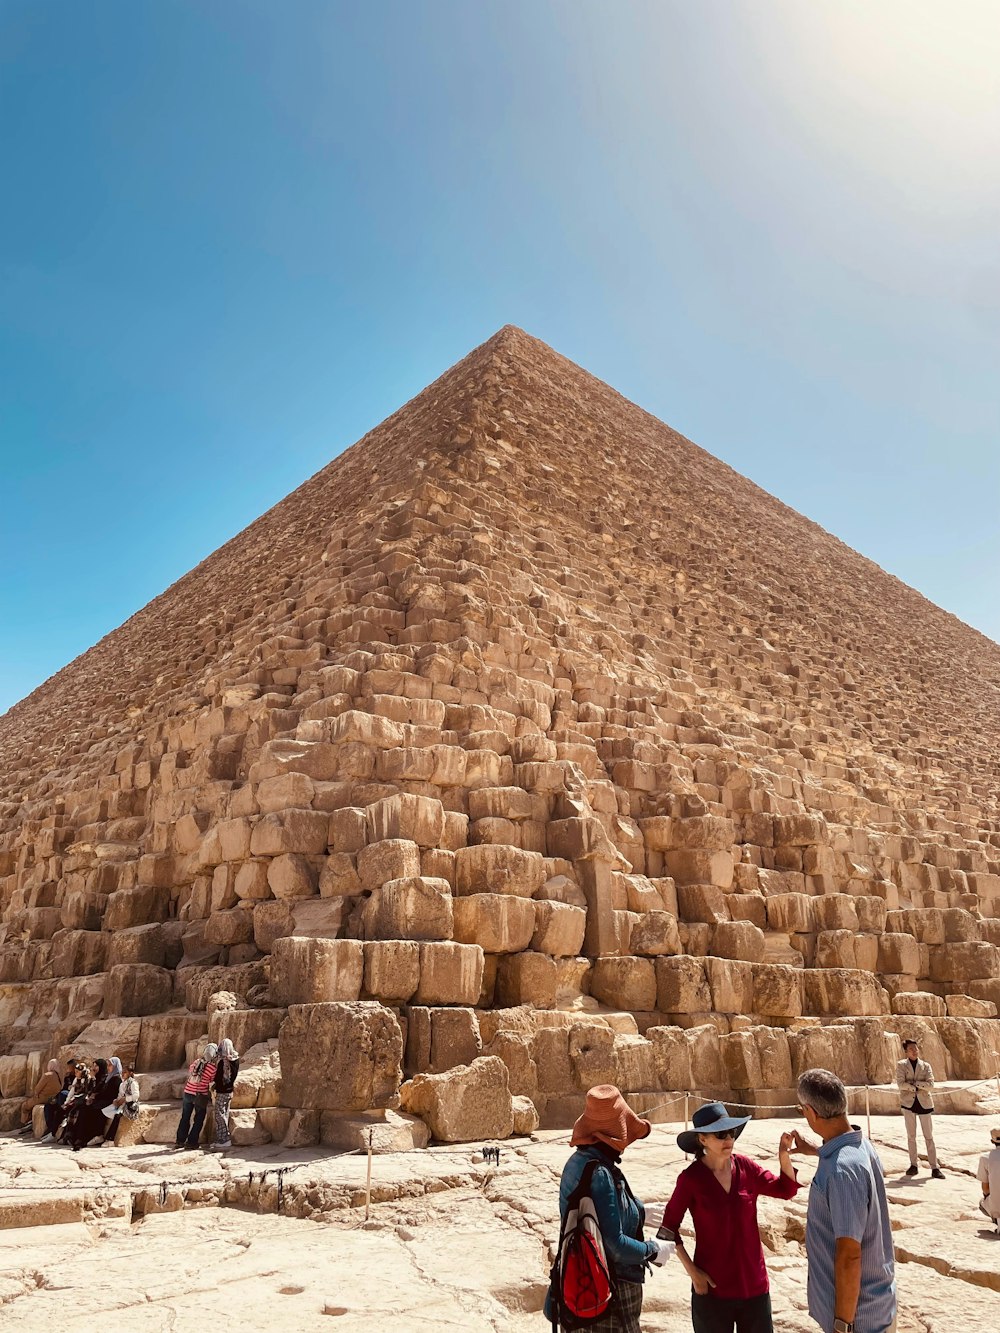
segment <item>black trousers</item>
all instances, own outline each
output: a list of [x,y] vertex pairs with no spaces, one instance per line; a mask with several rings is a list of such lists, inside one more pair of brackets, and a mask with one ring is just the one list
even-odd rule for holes
[[770,1297],[768,1293],[749,1299],[723,1299],[717,1297],[710,1291],[702,1297],[692,1290],[692,1321],[694,1333],[769,1333],[773,1330]]

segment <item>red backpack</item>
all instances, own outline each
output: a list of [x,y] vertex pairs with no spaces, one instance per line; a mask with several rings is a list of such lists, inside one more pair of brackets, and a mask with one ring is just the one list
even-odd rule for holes
[[592,1160],[585,1167],[579,1183],[570,1196],[562,1223],[555,1262],[550,1273],[550,1297],[549,1310],[553,1329],[583,1327],[602,1318],[617,1301],[617,1293],[590,1191],[594,1171],[601,1164]]

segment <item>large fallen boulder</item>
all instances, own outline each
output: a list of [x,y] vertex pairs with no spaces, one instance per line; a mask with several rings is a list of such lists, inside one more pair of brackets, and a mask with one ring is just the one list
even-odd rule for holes
[[499,1057],[485,1056],[440,1074],[418,1074],[400,1090],[402,1108],[425,1121],[434,1139],[442,1142],[467,1142],[510,1137],[514,1127],[514,1109],[509,1087],[507,1068]]

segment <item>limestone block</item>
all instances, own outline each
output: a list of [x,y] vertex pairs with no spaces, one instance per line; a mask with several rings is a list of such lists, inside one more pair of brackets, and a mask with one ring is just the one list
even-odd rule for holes
[[781,845],[790,846],[807,846],[811,844],[826,844],[829,840],[829,828],[821,815],[793,814],[775,816],[773,822],[773,837],[775,846]]
[[538,1073],[533,1054],[533,1039],[525,1034],[500,1030],[494,1035],[482,1053],[502,1059],[508,1070],[509,1083],[512,1094],[535,1098],[538,1094]]
[[932,948],[930,960],[930,976],[932,980],[950,984],[957,990],[965,990],[964,983],[976,980],[993,978],[1000,975],[1000,950],[997,946],[983,942],[964,942],[948,943]]
[[290,851],[313,855],[326,853],[329,830],[329,816],[323,812],[303,809],[289,809],[265,815],[254,824],[248,851],[244,856],[237,859],[245,860],[250,856],[279,856]]
[[284,853],[277,856],[271,861],[267,873],[267,884],[276,899],[291,899],[311,896],[318,891],[319,874],[315,864],[299,853]]
[[552,1009],[556,1001],[557,975],[556,963],[550,958],[536,951],[502,956],[498,964],[496,987],[496,1003],[502,1006],[530,1005],[539,1009]]
[[713,1024],[704,1024],[685,1031],[691,1066],[691,1087],[704,1095],[728,1090],[728,1082],[720,1047],[720,1033]]
[[243,863],[237,868],[234,883],[234,893],[238,899],[263,900],[269,898],[271,893],[268,883],[268,874],[269,862],[262,860],[251,860]]
[[855,897],[855,906],[861,931],[869,933],[880,934],[885,931],[888,912],[887,904],[884,898],[869,894],[868,895]]
[[858,964],[855,948],[855,932],[841,929],[819,931],[816,938],[816,949],[814,957],[814,966],[822,968],[856,968]]
[[270,992],[273,1003],[278,1006],[323,1004],[328,1002],[357,1000],[360,994],[364,967],[364,949],[360,940],[308,938],[287,936],[275,941],[271,957]]
[[720,958],[743,960],[749,962],[762,962],[765,954],[765,940],[763,931],[749,921],[743,920],[717,922],[713,929],[711,949],[712,954]]
[[416,842],[405,839],[387,839],[370,843],[359,851],[357,857],[357,872],[363,889],[369,891],[373,890],[392,880],[421,876],[421,851]]
[[766,897],[767,922],[770,929],[790,933],[810,933],[816,929],[813,908],[814,898],[802,893],[780,893]]
[[390,1010],[374,1002],[292,1005],[278,1035],[284,1104],[288,1107],[343,1111],[357,1111],[394,1105],[401,1080],[403,1044],[399,1023]]
[[156,1014],[170,1007],[173,993],[173,975],[170,971],[148,964],[125,964],[112,967],[106,976],[104,1011],[105,1015],[136,1016]]
[[532,819],[534,811],[534,801],[529,793],[518,787],[500,787],[492,788],[484,787],[469,793],[469,813],[470,819],[498,818],[516,821]]
[[148,923],[166,920],[169,915],[170,889],[154,886],[142,886],[137,888],[119,890],[109,894],[102,919],[102,930],[114,931]]
[[420,874],[427,877],[445,879],[453,888],[455,880],[455,860],[454,853],[440,848],[423,849],[420,855]]
[[665,853],[665,861],[668,873],[679,887],[689,885],[711,885],[723,890],[731,889],[734,876],[734,858],[730,851],[673,850]]
[[569,1029],[567,1049],[575,1087],[584,1092],[598,1084],[615,1083],[617,1079],[617,1064],[615,1054],[615,1031],[604,1021],[577,1022]]
[[512,1133],[516,1136],[527,1136],[533,1134],[539,1127],[539,1117],[537,1109],[531,1099],[526,1096],[512,1096],[513,1124]]
[[411,841],[423,849],[440,846],[444,827],[444,809],[441,802],[432,798],[404,793],[398,793],[375,802],[366,809],[369,842],[400,839]]
[[[533,904],[534,930],[529,944],[533,950],[554,957],[575,957],[582,952],[587,921],[586,911],[580,907],[553,901],[537,901]],[[509,901],[523,902],[516,899]]]
[[322,867],[319,883],[319,892],[322,897],[349,897],[362,894],[362,884],[356,868],[354,857],[350,854],[335,852],[327,857]]
[[750,964],[735,960],[709,957],[704,960],[705,972],[710,986],[712,997],[711,1009],[720,1014],[751,1014],[754,996],[754,975]]
[[993,1020],[949,1017],[937,1020],[936,1027],[939,1035],[946,1046],[952,1061],[953,1077],[976,1080],[992,1077],[997,1071],[996,1056],[992,1045],[985,1040],[980,1025],[992,1025]]
[[[430,1062],[425,1072],[442,1072],[460,1065],[470,1064],[482,1054],[482,1042],[475,1010],[465,1007],[450,1008],[433,1008],[426,1010],[430,1018]],[[410,1013],[419,1012],[418,1006],[414,1006]]]
[[60,1047],[55,1057],[63,1067],[69,1059],[93,1060],[99,1057],[108,1058],[112,1055],[118,1056],[122,1061],[134,1064],[140,1039],[141,1021],[139,1017],[110,1017],[93,1021],[84,1027],[70,1044]]
[[484,1055],[467,1066],[461,1066],[441,1074],[419,1074],[401,1089],[401,1107],[424,1120],[436,1140],[442,1142],[467,1142],[508,1138],[514,1130],[514,1115],[506,1068],[500,1059]]
[[845,894],[829,894],[816,897],[813,901],[813,913],[817,931],[848,930],[856,933],[859,928],[856,900],[852,896]]
[[946,997],[947,1013],[949,1017],[985,1019],[996,1017],[997,1011],[997,1006],[993,1001],[982,999],[977,999],[967,996],[953,994]]
[[426,1124],[417,1117],[391,1109],[360,1113],[352,1116],[330,1111],[322,1112],[318,1141],[338,1152],[354,1151],[366,1154],[370,1144],[373,1154],[398,1153],[424,1149],[430,1141],[430,1132]]
[[761,963],[752,966],[753,993],[751,1007],[752,1012],[763,1017],[778,1017],[782,1018],[797,1017],[802,1014],[803,998],[802,970],[797,967],[779,964]]
[[888,996],[873,975],[855,970],[831,968],[827,969],[803,969],[804,1011],[809,1014],[825,1016],[836,1015],[877,1015],[889,1012]]
[[647,1029],[645,1035],[653,1047],[658,1082],[656,1086],[668,1091],[677,1090],[687,1090],[693,1088],[691,1066],[691,1046],[687,1039],[685,1030],[677,1027],[655,1026]]
[[0,1097],[7,1098],[25,1097],[27,1090],[27,1056],[23,1054],[0,1056]]
[[615,1034],[613,1048],[615,1076],[612,1082],[624,1092],[641,1092],[660,1088],[654,1045],[644,1037],[630,1034]]
[[458,848],[455,853],[455,893],[462,896],[487,893],[499,893],[531,899],[546,879],[545,860],[539,853],[510,846],[490,844]]
[[911,934],[920,944],[933,945],[945,943],[945,926],[943,912],[937,908],[920,908],[894,911],[888,914],[886,926],[889,931]]
[[599,958],[594,963],[590,980],[591,993],[597,1000],[611,1008],[634,1011],[649,1011],[657,1008],[657,977],[656,968],[652,960],[633,957]]
[[356,854],[366,845],[368,834],[368,827],[365,809],[348,806],[331,812],[328,837],[331,850],[342,853]]
[[729,919],[729,911],[726,901],[726,896],[718,886],[703,883],[691,884],[677,882],[678,921],[689,922],[702,922],[712,924]]
[[282,1148],[293,1149],[319,1145],[321,1129],[321,1114],[314,1110],[292,1110],[290,1114],[288,1127],[282,1140]]
[[[51,973],[55,977],[67,977],[97,974],[105,970],[108,946],[118,937],[95,930],[61,930],[52,937]],[[162,962],[162,958],[136,959],[135,961]],[[114,958],[114,962],[134,960],[123,958]]]
[[453,903],[454,937],[458,942],[480,945],[485,952],[493,954],[519,952],[528,948],[532,941],[536,919],[536,904],[529,900],[496,893],[485,893],[456,898]]
[[283,1094],[279,1042],[268,1040],[242,1051],[240,1073],[233,1094],[232,1107],[242,1109],[275,1106],[281,1105]]
[[627,909],[638,914],[663,910],[663,899],[651,879],[644,875],[628,874],[616,875],[616,880],[625,887]]
[[916,974],[919,969],[919,947],[916,940],[909,934],[886,932],[879,937],[877,967],[878,973],[903,974]]
[[657,996],[654,1008],[664,1013],[681,1014],[706,1013],[712,1009],[711,991],[703,960],[683,954],[675,957],[657,957],[654,964],[657,987]]
[[584,909],[587,907],[587,900],[583,890],[575,879],[564,873],[551,876],[544,882],[535,895],[535,901],[549,901],[563,903]]
[[664,853],[674,847],[673,821],[670,816],[654,816],[638,820],[647,850]]
[[630,948],[633,953],[642,956],[674,955],[681,953],[682,949],[676,917],[672,913],[665,911],[652,911],[645,914],[634,926],[630,933]]
[[278,812],[288,809],[306,809],[311,808],[315,790],[313,780],[303,773],[292,772],[265,779],[258,784],[255,794],[258,808],[261,814]]
[[743,1030],[720,1035],[719,1042],[721,1056],[729,1085],[735,1090],[744,1091],[764,1087],[759,1049],[752,1030]]
[[677,850],[730,851],[736,839],[734,824],[730,818],[713,815],[702,815],[685,818],[673,819],[671,829],[671,848]]
[[143,1017],[139,1030],[136,1056],[136,1067],[143,1072],[177,1069],[184,1064],[187,1043],[202,1036],[205,1031],[205,1019],[200,1015],[183,1012],[156,1014]]
[[242,906],[224,911],[214,912],[204,924],[204,938],[206,943],[221,946],[235,945],[251,940],[253,936],[253,913]]
[[163,966],[166,950],[166,945],[163,928],[159,923],[151,923],[115,932],[106,939],[108,968],[119,964],[138,963],[148,963],[157,966]]
[[209,1015],[208,1028],[209,1040],[217,1043],[224,1038],[231,1040],[238,1052],[244,1052],[257,1045],[277,1040],[281,1025],[287,1015],[285,1008],[259,1008],[249,1009],[241,1007],[220,1010]]
[[365,904],[362,915],[362,932],[365,939],[449,940],[453,934],[453,909],[450,888],[446,881],[413,877],[389,882],[374,891]]
[[482,986],[484,959],[483,950],[477,945],[447,942],[432,942],[420,944],[420,977],[414,1000],[417,1005],[457,1005],[472,1006],[478,1002]]
[[364,966],[363,989],[368,995],[387,1004],[399,1004],[408,1002],[416,991],[419,982],[420,968],[420,944],[412,941],[387,940],[365,942],[364,947]]
[[237,818],[223,821],[216,826],[215,832],[218,843],[220,859],[226,862],[243,862],[250,856],[251,834],[251,824],[247,818]]
[[756,1045],[760,1071],[760,1082],[754,1086],[764,1089],[789,1089],[794,1085],[788,1036],[784,1030],[766,1026],[755,1026],[750,1029]]
[[946,943],[974,942],[981,940],[980,922],[972,913],[961,908],[952,907],[943,910],[943,920]]

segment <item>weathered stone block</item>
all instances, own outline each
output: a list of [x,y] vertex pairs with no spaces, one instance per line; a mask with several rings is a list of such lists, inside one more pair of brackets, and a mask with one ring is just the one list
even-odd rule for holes
[[292,1005],[278,1037],[284,1102],[288,1107],[344,1111],[356,1111],[395,1105],[402,1076],[403,1041],[398,1021],[389,1009],[374,1002]]
[[514,1130],[514,1115],[506,1067],[497,1057],[483,1056],[467,1066],[461,1066],[441,1074],[419,1074],[401,1089],[401,1104],[404,1110],[420,1116],[427,1124],[434,1139],[443,1142],[469,1142],[508,1138]]
[[554,957],[575,957],[582,952],[588,915],[584,909],[564,903],[551,901],[536,901],[533,905],[535,926],[530,943],[533,950]]
[[300,853],[283,853],[272,860],[267,872],[267,884],[276,899],[290,899],[308,897],[318,893],[319,874],[316,865]]
[[482,985],[484,961],[483,950],[477,945],[446,942],[433,942],[420,944],[420,977],[414,1000],[415,1004],[431,1006],[452,1004],[470,1006],[478,1003]]
[[403,793],[399,793],[376,802],[366,809],[369,843],[392,839],[407,839],[423,849],[441,845],[444,824],[444,809],[441,802],[432,798]]
[[364,946],[364,991],[374,998],[388,1004],[400,1004],[409,1001],[417,990],[420,973],[420,944],[412,941],[387,940],[366,942]]
[[496,1003],[502,1006],[530,1005],[540,1009],[552,1009],[555,1004],[558,975],[556,965],[551,958],[537,952],[528,952],[502,956],[498,964],[496,986]]
[[531,899],[546,879],[545,860],[539,853],[510,846],[489,844],[458,848],[455,853],[455,892],[459,895],[498,893]]
[[250,856],[279,856],[284,853],[297,852],[312,855],[325,853],[327,849],[329,826],[329,815],[319,811],[291,809],[265,815],[254,824],[248,851],[244,856],[237,859],[245,860]]
[[105,1015],[140,1016],[155,1014],[169,1008],[172,1002],[173,984],[173,974],[168,970],[147,964],[130,964],[113,966],[106,976],[104,1011]]
[[359,851],[357,857],[357,869],[362,889],[371,891],[392,880],[421,876],[421,850],[415,841],[404,839],[389,839],[370,843]]
[[712,1008],[711,990],[706,973],[703,959],[682,955],[674,957],[658,957],[655,961],[655,973],[657,985],[656,1003],[652,1007],[664,1013],[683,1014],[708,1013]]
[[495,954],[521,952],[531,944],[536,922],[536,904],[530,900],[503,894],[488,893],[456,898],[453,903],[454,937],[459,942],[480,945],[485,952]]
[[273,1003],[278,1006],[320,1004],[329,1002],[357,1000],[361,991],[364,963],[364,951],[361,941],[286,936],[275,941],[271,957],[270,992]]
[[618,958],[600,958],[595,960],[590,980],[591,995],[610,1008],[636,1011],[650,1011],[657,1008],[657,974],[652,960],[633,957]]
[[374,891],[365,904],[362,915],[362,930],[365,939],[449,940],[453,934],[453,911],[450,887],[446,881],[417,877],[389,882]]

